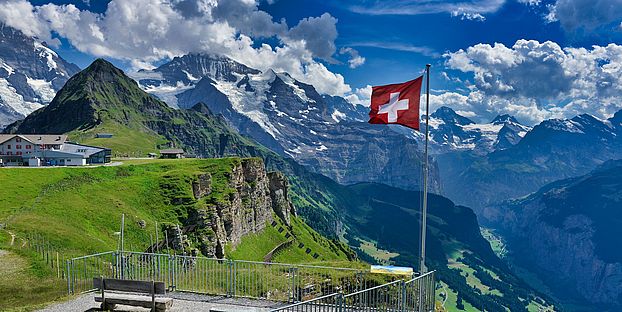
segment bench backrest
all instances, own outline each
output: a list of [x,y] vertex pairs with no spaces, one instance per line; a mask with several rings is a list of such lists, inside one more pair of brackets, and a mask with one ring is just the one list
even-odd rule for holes
[[[102,285],[102,279],[98,277],[94,277],[93,282],[94,288],[99,289],[128,292],[139,293],[152,293],[152,281],[138,281],[128,280],[112,279],[104,278],[103,281],[104,285]],[[166,294],[165,282],[153,282],[153,287],[156,294]]]

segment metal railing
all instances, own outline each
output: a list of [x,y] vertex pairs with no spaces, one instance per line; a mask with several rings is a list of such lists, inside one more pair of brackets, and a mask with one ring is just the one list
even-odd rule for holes
[[131,252],[121,252],[112,251],[67,260],[68,293],[80,293],[93,290],[91,278],[99,276],[132,280],[151,280],[164,282],[167,288],[172,291],[183,291],[235,297],[244,297],[292,303],[309,300],[338,292],[351,293],[382,284],[388,280],[386,276],[380,276],[358,269],[322,266],[287,264],[233,260],[177,255]]
[[433,312],[435,308],[435,288],[434,271],[425,274],[406,281],[402,280],[390,282],[348,294],[336,293],[301,302],[272,310],[271,312],[304,312],[308,311],[337,312],[374,311],[417,312]]

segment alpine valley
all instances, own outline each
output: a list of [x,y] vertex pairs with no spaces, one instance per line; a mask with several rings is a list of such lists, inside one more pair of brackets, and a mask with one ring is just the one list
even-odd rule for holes
[[[56,171],[39,181],[35,176],[16,176],[9,169],[0,172],[3,181],[8,181],[5,195],[29,187],[36,188],[27,199],[7,195],[6,209],[0,208],[0,218],[12,218],[17,233],[33,230],[33,223],[52,219],[58,226],[38,229],[43,235],[55,233],[76,253],[115,244],[108,234],[115,228],[91,224],[87,217],[79,232],[64,232],[61,225],[74,224],[53,210],[59,198],[70,197],[77,202],[66,206],[69,212],[87,208],[95,220],[110,218],[119,209],[139,203],[158,203],[133,212],[151,222],[164,217],[168,224],[182,224],[177,234],[187,241],[179,250],[191,249],[206,256],[261,259],[271,250],[284,250],[274,256],[283,261],[314,261],[281,238],[265,221],[272,221],[294,233],[295,238],[318,250],[320,260],[352,265],[375,263],[417,267],[423,152],[423,134],[405,128],[368,125],[368,108],[352,104],[342,97],[319,94],[314,86],[294,79],[287,72],[259,71],[221,55],[194,53],[176,57],[154,69],[127,73],[100,58],[81,71],[39,41],[4,25],[0,30],[0,125],[5,125],[4,133],[41,133],[66,134],[74,142],[111,148],[120,166]],[[480,124],[443,105],[430,114],[431,159],[427,264],[438,273],[437,299],[439,311],[582,311],[591,305],[614,311],[620,307],[621,255],[606,246],[614,246],[620,224],[615,210],[621,207],[619,160],[622,156],[622,110],[605,121],[589,115],[543,121],[535,126],[525,125],[512,116],[502,115]],[[168,147],[179,147],[200,159],[162,161],[140,158]],[[152,244],[140,244],[141,231],[135,226],[129,236],[138,247],[148,251]],[[128,192],[126,184],[139,185],[141,193]],[[98,133],[110,133],[113,137],[99,138]],[[84,190],[87,195],[73,194],[72,190]],[[57,185],[64,186],[57,191],[46,191]],[[97,188],[98,182],[114,191]]]
[[[419,204],[411,198],[421,198],[420,192],[408,191],[379,184],[367,183],[345,186],[319,174],[311,172],[291,159],[280,155],[239,134],[228,125],[224,117],[214,115],[206,104],[198,103],[188,110],[175,109],[141,90],[137,83],[107,61],[99,59],[69,80],[50,104],[8,127],[6,132],[23,133],[36,133],[40,132],[65,133],[77,141],[124,149],[128,153],[132,152],[125,143],[129,140],[139,142],[138,146],[169,146],[173,144],[206,157],[238,156],[262,158],[254,161],[243,160],[231,174],[240,174],[242,179],[258,179],[265,174],[262,170],[263,164],[269,169],[282,171],[290,182],[277,181],[282,193],[287,192],[294,208],[274,208],[286,223],[297,214],[317,231],[327,237],[325,245],[336,251],[322,253],[327,259],[340,257],[355,261],[353,249],[365,260],[372,263],[384,263],[389,262],[412,266],[416,263],[418,235],[415,226],[419,213]],[[428,261],[431,268],[437,268],[443,287],[441,298],[450,306],[462,305],[479,310],[497,310],[508,306],[514,311],[525,311],[530,307],[544,307],[552,304],[552,300],[521,281],[495,254],[480,232],[476,217],[471,209],[455,205],[443,196],[432,196],[430,200],[429,254]],[[179,219],[187,230],[183,233],[207,256],[225,256],[222,246],[228,241],[239,242],[254,227],[255,221],[237,226],[212,243],[213,236],[201,236],[202,228],[207,222],[200,217],[210,213],[184,198],[188,186],[183,184],[185,180],[169,173],[166,177],[165,196],[180,196],[172,201],[174,211],[181,211]],[[218,201],[216,211],[224,211],[222,218],[227,219],[228,211],[245,211],[233,200],[226,204]],[[94,134],[112,130],[116,136],[106,139],[94,138]],[[382,198],[382,193],[391,193],[392,202]],[[236,227],[248,230],[235,232]],[[192,178],[201,181],[203,175]],[[346,242],[353,250],[342,243]]]

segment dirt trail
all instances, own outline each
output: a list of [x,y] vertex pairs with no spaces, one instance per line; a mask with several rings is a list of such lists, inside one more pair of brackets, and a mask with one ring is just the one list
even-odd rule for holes
[[10,246],[13,246],[15,241],[15,237],[16,237],[14,233],[10,231],[7,231],[11,236]]

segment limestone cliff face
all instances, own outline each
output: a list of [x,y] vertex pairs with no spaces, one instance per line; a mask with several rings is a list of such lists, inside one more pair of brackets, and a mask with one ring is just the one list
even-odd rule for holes
[[188,217],[184,223],[184,233],[190,241],[188,245],[197,247],[204,256],[224,258],[224,246],[228,244],[234,249],[245,235],[262,231],[267,225],[274,221],[275,216],[282,219],[284,223],[289,224],[291,215],[295,215],[295,209],[288,198],[288,183],[286,178],[283,174],[276,172],[267,173],[264,164],[260,159],[244,159],[235,164],[230,172],[226,173],[228,181],[224,192],[215,193],[212,176],[208,173],[198,175],[192,183],[192,195],[195,203],[188,211]]

